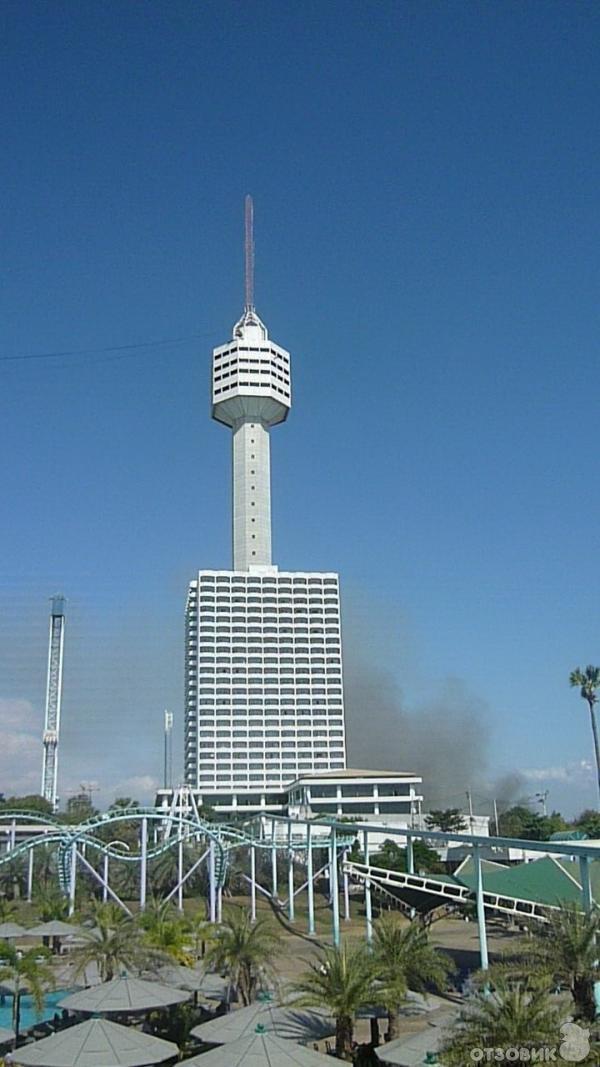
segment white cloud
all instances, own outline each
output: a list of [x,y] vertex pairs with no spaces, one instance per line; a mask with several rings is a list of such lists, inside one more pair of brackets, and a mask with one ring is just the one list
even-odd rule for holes
[[592,764],[586,760],[581,760],[561,766],[523,769],[519,772],[527,780],[533,782],[567,782],[581,784],[587,783],[592,778],[593,772]]
[[39,793],[41,783],[42,755],[41,730],[42,726],[38,715],[31,703],[25,700],[0,698],[0,788],[6,795],[15,794]]
[[104,786],[98,793],[97,798],[100,802],[109,804],[117,797],[123,797],[127,796],[144,804],[153,804],[156,791],[161,784],[159,780],[149,775],[136,775],[120,780],[112,785]]

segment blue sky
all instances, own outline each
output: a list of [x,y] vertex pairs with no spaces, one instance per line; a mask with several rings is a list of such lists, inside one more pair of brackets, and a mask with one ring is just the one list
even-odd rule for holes
[[[225,342],[242,305],[242,197],[254,194],[256,219],[257,305],[275,340],[291,350],[295,405],[288,423],[273,432],[274,553],[280,567],[339,569],[346,594],[346,630],[368,668],[392,679],[411,714],[442,701],[453,678],[484,713],[487,776],[525,770],[528,791],[549,787],[551,803],[574,809],[594,800],[593,779],[584,766],[592,751],[586,708],[566,683],[572,666],[598,661],[598,509],[597,490],[600,158],[598,136],[600,12],[595,5],[563,3],[270,3],[7,3],[2,4],[4,141],[1,388],[2,491],[5,519],[0,532],[0,709],[20,760],[3,769],[5,783],[37,782],[44,680],[47,597],[60,587],[70,599],[62,765],[64,791],[84,777],[108,792],[125,783],[143,792],[161,772],[160,731],[164,705],[181,717],[182,615],[187,580],[199,566],[229,567],[229,439],[208,417],[208,371],[211,346]],[[58,358],[12,360],[12,356],[76,351]],[[403,763],[401,729],[394,741],[395,764]],[[149,341],[150,347],[103,351]]]

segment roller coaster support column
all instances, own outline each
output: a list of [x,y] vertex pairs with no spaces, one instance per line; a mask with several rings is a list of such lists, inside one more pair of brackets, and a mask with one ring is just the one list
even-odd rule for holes
[[274,900],[277,898],[278,892],[277,852],[275,844],[275,822],[271,821],[271,836],[272,846],[271,853],[272,875],[272,896]]
[[585,856],[580,856],[579,860],[580,874],[580,879],[582,890],[582,905],[586,914],[591,914],[593,907],[593,902],[589,862],[589,857]]
[[288,894],[289,898],[288,903],[288,915],[290,922],[294,922],[295,917],[294,886],[294,871],[292,845],[292,825],[290,821],[288,825]]
[[180,835],[178,842],[178,875],[177,898],[177,907],[180,912],[183,911],[183,883],[184,879],[183,872],[183,862],[184,858],[183,849],[183,837]]
[[31,903],[32,899],[33,887],[34,861],[34,849],[30,847],[28,855],[27,887],[27,902]]
[[[345,921],[349,921],[351,917],[350,912],[349,881],[348,874],[344,866],[343,875],[343,885],[344,907],[344,917]],[[348,850],[344,850],[341,858],[344,865],[347,858]]]
[[256,849],[253,844],[250,849],[250,868],[251,890],[251,921],[252,923],[256,922],[257,915],[256,906]]
[[220,925],[222,922],[222,886],[218,884],[217,889],[217,923]]
[[406,853],[406,861],[407,873],[414,874],[414,848],[413,837],[407,838]]
[[69,917],[73,915],[75,908],[76,882],[77,864],[77,847],[75,842],[71,845],[70,868],[68,906],[68,913]]
[[331,829],[330,860],[330,878],[332,901],[332,912],[333,924],[332,929],[334,946],[338,947],[340,943],[340,926],[339,903],[338,872],[337,839],[337,833],[334,825]]
[[103,859],[103,876],[102,899],[103,904],[108,902],[108,890],[109,868],[109,857],[108,853],[105,853]]
[[15,849],[16,845],[16,821],[14,818],[11,822],[10,831],[10,847],[9,845],[11,851]]
[[148,821],[146,816],[143,816],[141,824],[141,845],[140,868],[140,910],[144,911],[146,904],[147,882],[147,855],[148,833]]
[[309,936],[315,936],[314,894],[313,854],[312,852],[312,828],[309,822],[306,827],[307,869],[307,884],[308,906],[308,932]]
[[215,842],[211,838],[209,846],[209,921],[214,924],[216,921],[216,895],[215,872]]
[[[371,885],[370,880],[366,878],[364,887],[365,895],[366,931],[367,943],[370,945],[372,941],[373,926],[372,921],[372,908]],[[368,868],[369,862],[369,845],[368,830],[365,830],[363,841],[364,863]]]
[[481,859],[480,847],[474,844],[473,849],[473,857],[475,869],[476,883],[476,902],[479,940],[480,956],[480,966],[482,970],[487,970],[489,966],[486,923],[484,898],[483,891],[483,877]]

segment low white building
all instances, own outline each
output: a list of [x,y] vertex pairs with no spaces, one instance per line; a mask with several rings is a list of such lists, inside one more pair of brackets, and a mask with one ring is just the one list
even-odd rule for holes
[[[279,792],[262,789],[250,794],[244,791],[220,795],[216,803],[214,793],[186,788],[178,790],[159,789],[155,803],[167,812],[174,813],[174,807],[189,812],[203,804],[210,803],[218,817],[224,821],[232,817],[264,815],[267,834],[270,815],[288,815],[293,818],[312,819],[326,818],[372,823],[392,829],[417,828],[421,827],[422,778],[414,773],[370,770],[341,769],[334,771],[301,775],[283,786]],[[387,835],[383,832],[372,837],[373,846],[383,841]],[[405,844],[404,839],[397,837],[398,844]]]

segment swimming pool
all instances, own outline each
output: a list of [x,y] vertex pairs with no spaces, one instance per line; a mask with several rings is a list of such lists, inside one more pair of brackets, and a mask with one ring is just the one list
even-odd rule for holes
[[[56,1012],[61,1010],[57,1007],[59,1001],[67,995],[69,991],[64,989],[46,992],[44,1007],[41,1013],[37,1013],[30,995],[25,994],[21,995],[20,1016],[20,1029],[23,1031],[36,1024],[52,1018]],[[12,1029],[12,1019],[13,999],[11,995],[0,996],[0,1027]]]

